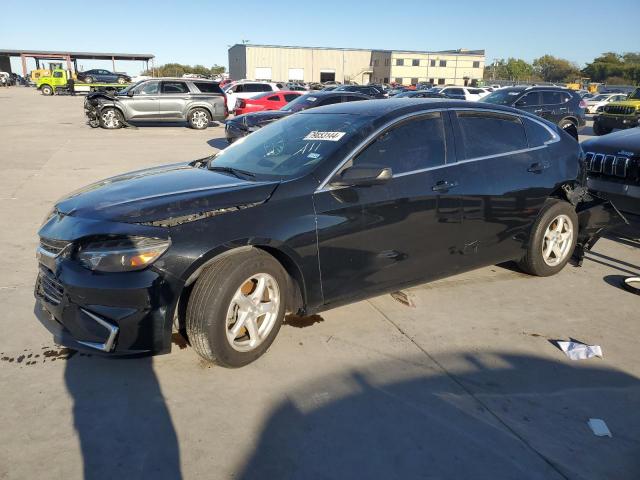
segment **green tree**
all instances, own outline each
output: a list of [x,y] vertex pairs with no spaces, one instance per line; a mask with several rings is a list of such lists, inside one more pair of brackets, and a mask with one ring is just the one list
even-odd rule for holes
[[576,65],[565,59],[555,57],[551,55],[545,55],[539,58],[538,58],[533,61],[533,69],[544,81],[551,82],[555,82],[572,81],[579,77],[581,73],[579,69]]
[[505,68],[508,79],[519,81],[517,80],[526,80],[531,78],[533,71],[533,67],[528,63],[525,60],[513,58],[509,58],[506,63]]

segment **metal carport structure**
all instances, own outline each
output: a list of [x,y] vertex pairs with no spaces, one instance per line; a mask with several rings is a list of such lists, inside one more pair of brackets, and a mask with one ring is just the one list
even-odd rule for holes
[[146,69],[148,70],[150,60],[153,69],[153,60],[155,56],[151,54],[104,53],[90,52],[82,52],[60,51],[20,50],[0,49],[0,58],[5,57],[21,57],[23,76],[27,77],[27,67],[26,62],[27,58],[34,58],[36,61],[36,66],[39,67],[39,60],[61,60],[66,61],[68,70],[72,70],[72,65],[77,72],[77,60],[112,60],[113,71],[115,71],[115,60],[142,61],[146,63]]

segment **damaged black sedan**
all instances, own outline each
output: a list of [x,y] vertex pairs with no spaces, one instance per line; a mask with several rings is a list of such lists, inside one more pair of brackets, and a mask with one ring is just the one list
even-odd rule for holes
[[589,211],[603,206],[585,193],[580,165],[581,152],[577,143],[558,127],[528,113],[494,105],[454,101],[400,99],[344,103],[298,113],[259,130],[210,158],[139,171],[101,181],[74,193],[58,203],[40,229],[39,273],[35,291],[37,315],[61,344],[111,355],[170,352],[172,327],[183,330],[195,351],[207,360],[229,367],[243,366],[261,356],[276,338],[286,312],[309,314],[371,296],[507,260],[516,260],[527,273],[544,276],[555,274],[565,266],[576,245],[587,241]]

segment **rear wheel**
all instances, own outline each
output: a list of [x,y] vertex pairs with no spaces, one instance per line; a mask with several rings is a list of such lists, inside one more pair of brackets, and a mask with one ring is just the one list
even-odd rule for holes
[[186,331],[191,344],[200,357],[225,367],[240,367],[252,362],[264,354],[274,340],[281,326],[284,317],[287,282],[287,274],[277,260],[263,251],[253,249],[248,252],[242,252],[221,257],[206,269],[196,283],[189,299],[186,315]]
[[520,267],[528,273],[538,276],[551,276],[562,270],[570,258],[576,245],[578,229],[578,219],[575,210],[568,202],[558,201],[544,207],[533,226],[525,257],[519,263]]
[[120,84],[124,84],[126,83],[126,79],[123,77],[118,77],[117,79],[117,83]]
[[206,129],[211,121],[211,115],[206,109],[202,108],[195,108],[189,112],[188,117],[188,122],[190,127],[196,129]]
[[48,85],[45,85],[41,87],[41,91],[43,95],[48,96],[50,96],[54,94],[53,88],[52,87]]
[[99,122],[101,127],[107,129],[117,129],[123,127],[124,121],[122,113],[118,109],[111,107],[107,107],[102,109],[99,115]]
[[85,76],[84,82],[90,84],[94,83],[94,81],[93,77],[89,76],[87,76],[86,78]]
[[611,133],[612,129],[603,127],[597,119],[594,122],[593,127],[593,131],[596,136],[600,136],[605,135]]

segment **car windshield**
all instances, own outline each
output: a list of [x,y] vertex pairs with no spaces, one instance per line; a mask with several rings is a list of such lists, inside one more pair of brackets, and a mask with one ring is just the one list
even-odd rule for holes
[[320,97],[316,95],[312,94],[303,95],[290,102],[286,105],[280,109],[281,111],[292,112],[297,112],[311,108],[317,106],[320,99]]
[[353,147],[370,132],[371,128],[367,128],[371,123],[371,117],[348,114],[321,114],[306,113],[293,115],[268,125],[234,143],[211,158],[208,168],[231,169],[246,173],[258,180],[273,180],[294,178],[306,173],[342,147]]
[[607,99],[610,95],[600,94],[589,99],[592,101],[602,101]]
[[509,105],[524,91],[520,90],[502,89],[494,92],[480,99],[479,101],[482,102],[501,105]]
[[117,92],[119,94],[124,94],[126,95],[128,91],[132,90],[143,82],[145,80],[141,80],[126,87],[122,89]]

